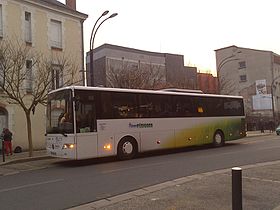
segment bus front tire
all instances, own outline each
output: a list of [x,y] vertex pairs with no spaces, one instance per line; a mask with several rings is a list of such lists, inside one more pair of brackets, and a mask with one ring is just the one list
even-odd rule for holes
[[225,144],[224,135],[222,131],[219,130],[215,132],[213,139],[213,146],[215,147],[219,147],[224,145]]
[[122,160],[126,160],[134,158],[137,154],[138,150],[137,143],[135,139],[131,137],[125,137],[119,142],[118,146],[118,150],[117,153],[118,159]]

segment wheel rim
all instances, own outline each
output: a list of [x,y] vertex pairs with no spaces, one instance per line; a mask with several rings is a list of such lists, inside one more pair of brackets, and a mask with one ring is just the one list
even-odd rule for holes
[[222,137],[220,133],[217,133],[215,136],[215,142],[218,146],[219,145],[222,143]]
[[128,155],[132,153],[133,151],[133,146],[131,142],[125,142],[123,145],[122,150],[124,154]]

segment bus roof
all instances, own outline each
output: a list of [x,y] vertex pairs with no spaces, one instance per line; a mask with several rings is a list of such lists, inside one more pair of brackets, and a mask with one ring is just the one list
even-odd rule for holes
[[[94,91],[92,90],[99,91],[119,92],[136,93],[145,93],[156,94],[175,95],[184,95],[195,96],[210,97],[214,97],[233,98],[238,98],[243,99],[243,97],[241,96],[227,95],[209,94],[205,94],[201,91],[200,93],[200,90],[193,90],[193,91],[186,89],[186,91],[182,91],[185,89],[178,89],[181,91],[167,91],[168,89],[158,90],[154,90],[134,89],[117,88],[99,87],[79,86],[66,86],[68,87],[64,87],[54,90],[50,91],[49,94],[50,94],[63,90],[71,89],[72,90],[89,90]],[[175,90],[177,89],[172,89]]]
[[176,92],[191,93],[203,93],[203,91],[199,90],[185,89],[170,88],[166,89],[162,89],[157,91],[161,91]]

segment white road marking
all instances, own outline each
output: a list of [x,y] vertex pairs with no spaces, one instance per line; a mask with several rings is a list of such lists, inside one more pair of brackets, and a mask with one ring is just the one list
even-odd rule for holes
[[57,180],[52,180],[48,181],[35,183],[31,184],[24,185],[10,188],[2,189],[1,188],[0,193],[6,192],[8,191],[17,190],[30,187],[42,185],[52,183],[63,181],[65,179],[55,179]]

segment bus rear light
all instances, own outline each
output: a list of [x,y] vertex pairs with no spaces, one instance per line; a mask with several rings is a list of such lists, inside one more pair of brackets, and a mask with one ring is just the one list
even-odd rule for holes
[[63,149],[73,149],[74,148],[74,144],[64,144],[62,148]]
[[111,148],[111,144],[105,144],[104,147],[105,150],[111,150],[112,146]]

